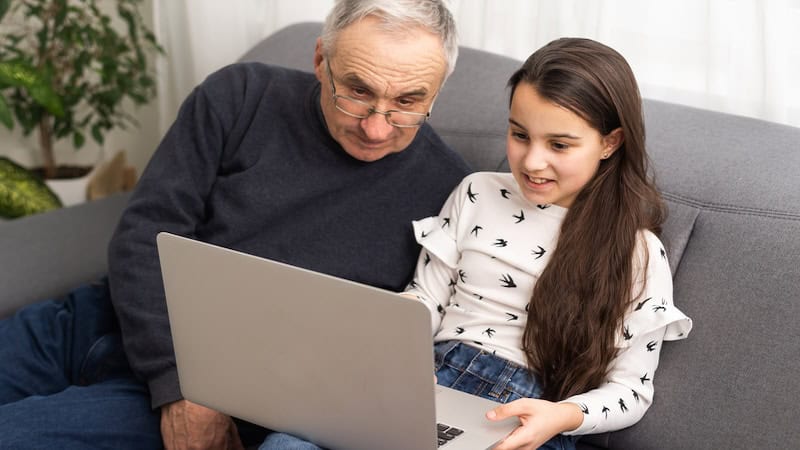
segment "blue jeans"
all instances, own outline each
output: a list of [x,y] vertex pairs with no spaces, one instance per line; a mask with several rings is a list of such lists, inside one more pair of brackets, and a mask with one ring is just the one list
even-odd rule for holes
[[88,449],[92,448],[123,449],[162,449],[160,430],[160,412],[151,409],[149,392],[144,384],[136,380],[129,367],[123,351],[117,322],[110,300],[107,281],[103,281],[79,288],[60,301],[49,301],[28,306],[10,318],[0,321],[0,449]]
[[[523,367],[474,347],[469,346],[456,341],[448,341],[435,344],[434,348],[435,368],[438,384],[469,393],[500,403],[506,403],[521,398],[537,398],[541,396],[541,387],[532,374]],[[321,447],[284,433],[271,433],[258,449],[260,450],[319,450]],[[576,438],[558,434],[539,448],[549,450],[574,450]]]

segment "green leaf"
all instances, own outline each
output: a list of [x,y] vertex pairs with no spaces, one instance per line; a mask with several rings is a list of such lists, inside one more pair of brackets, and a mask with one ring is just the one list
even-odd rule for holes
[[3,96],[0,96],[0,122],[6,126],[9,130],[13,128],[14,123],[12,113],[7,104]]
[[35,69],[24,63],[18,62],[0,62],[0,81],[6,85],[25,89],[35,101],[53,115],[59,117],[64,115],[63,105],[60,98],[51,87],[45,76]]
[[85,138],[83,134],[77,131],[76,130],[73,134],[73,145],[76,149],[80,148],[84,145],[85,141]]
[[91,133],[93,138],[98,144],[102,145],[104,140],[102,129],[102,128],[103,127],[98,124],[94,124],[91,129]]
[[0,156],[0,217],[14,218],[42,212],[61,207],[62,203],[56,194],[36,175],[5,157]]
[[11,0],[0,0],[0,21],[4,17],[8,10],[10,6],[11,2]]

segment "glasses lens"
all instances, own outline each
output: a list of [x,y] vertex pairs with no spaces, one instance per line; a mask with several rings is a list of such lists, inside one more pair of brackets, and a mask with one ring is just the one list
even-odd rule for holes
[[349,97],[336,95],[335,98],[335,106],[340,110],[351,116],[359,118],[365,118],[374,112],[386,115],[387,121],[394,126],[403,127],[414,127],[419,126],[426,121],[428,114],[420,113],[397,111],[392,111],[389,113],[385,113],[374,110],[371,105]]
[[336,107],[349,115],[360,118],[364,118],[370,115],[371,106],[365,103],[343,96],[338,96],[337,94],[335,101]]
[[389,122],[396,126],[403,127],[411,127],[418,126],[425,122],[427,118],[427,114],[421,114],[408,112],[394,111],[393,111],[389,117],[388,116]]

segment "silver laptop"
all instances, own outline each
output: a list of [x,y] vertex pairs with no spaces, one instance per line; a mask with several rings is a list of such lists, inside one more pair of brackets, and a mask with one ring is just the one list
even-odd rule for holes
[[456,436],[441,447],[450,450],[490,448],[519,425],[516,419],[490,423],[483,415],[497,403],[434,384],[433,352],[429,311],[424,305],[395,293],[162,232],[157,239],[181,390],[186,399],[265,427],[299,436],[326,448],[351,450],[398,449],[435,449],[439,444],[437,422],[464,432],[444,433]]

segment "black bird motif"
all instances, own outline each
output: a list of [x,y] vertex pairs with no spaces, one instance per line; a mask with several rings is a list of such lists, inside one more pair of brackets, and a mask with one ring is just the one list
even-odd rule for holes
[[541,258],[546,252],[546,250],[542,248],[543,247],[537,245],[538,250],[532,250],[532,255],[536,256],[536,258],[537,260]]
[[653,297],[648,297],[648,298],[644,300],[641,302],[637,303],[637,305],[635,309],[635,311],[641,310],[645,303],[651,300],[652,298]]
[[656,305],[652,308],[654,312],[660,312],[666,311],[666,307],[661,305]]
[[636,391],[632,390],[632,393],[633,397],[638,404],[640,400],[638,393]]
[[510,313],[506,312],[505,314],[510,317],[506,320],[509,321],[514,321],[519,319],[518,315],[517,315]]
[[473,293],[474,298],[475,297],[479,300],[483,300],[483,296],[478,294]]
[[478,225],[472,228],[471,233],[472,234],[474,234],[477,238],[478,234],[478,231],[483,229],[484,228]]
[[543,210],[548,208],[552,205],[548,204],[537,204],[537,208],[540,208],[538,209]]
[[666,259],[666,253],[664,249],[662,248],[661,247],[660,252],[662,259]]
[[502,188],[503,189],[500,189],[501,196],[506,199],[509,199],[510,197],[511,192],[506,189]]
[[444,308],[441,304],[437,304],[437,310],[440,315],[443,315],[445,313],[445,309]]
[[630,333],[629,326],[625,325],[623,328],[623,336],[625,340],[629,340],[632,339],[633,335]]
[[650,381],[650,378],[649,378],[647,373],[645,373],[640,379],[641,383],[644,385],[646,381]]
[[412,288],[416,288],[418,285],[416,281],[417,280],[413,280],[409,283],[409,287]]
[[442,227],[443,229],[447,227],[449,227],[450,223],[450,218],[448,217],[446,217],[442,219]]
[[493,246],[500,247],[507,247],[509,241],[499,238],[494,241]]
[[500,280],[503,284],[503,287],[510,288],[516,288],[517,286],[514,282],[514,281],[510,274],[504,274]]
[[430,234],[423,231],[422,231],[421,234],[421,238],[425,238]]
[[628,410],[628,408],[622,398],[619,399],[619,404],[621,412],[626,413]]
[[608,417],[608,413],[610,410],[609,408],[604,405],[601,412],[602,412],[607,420]]
[[467,191],[468,198],[471,203],[475,203],[477,195],[480,195],[477,193],[473,193],[471,189],[472,184],[471,182],[468,186],[468,193]]
[[425,254],[424,261],[424,265],[427,266],[431,261],[430,255],[426,252]]
[[477,345],[482,346],[483,346],[483,343],[478,341],[474,341],[474,339],[472,342]]
[[656,341],[651,341],[646,344],[647,351],[650,352],[654,351],[656,347],[657,343]]
[[461,269],[458,270],[458,275],[459,279],[462,283],[465,282],[466,276],[465,272]]
[[515,223],[519,223],[525,220],[524,210],[521,210],[519,215],[513,215],[511,216],[518,220],[516,220]]
[[465,329],[462,327],[456,327],[455,332],[458,336],[459,335],[465,332]]
[[578,406],[580,406],[580,408],[585,415],[588,415],[589,413],[589,411],[588,406],[582,403]]
[[492,338],[493,336],[496,332],[497,331],[491,328],[488,328],[482,332],[482,334],[486,334],[488,337]]

